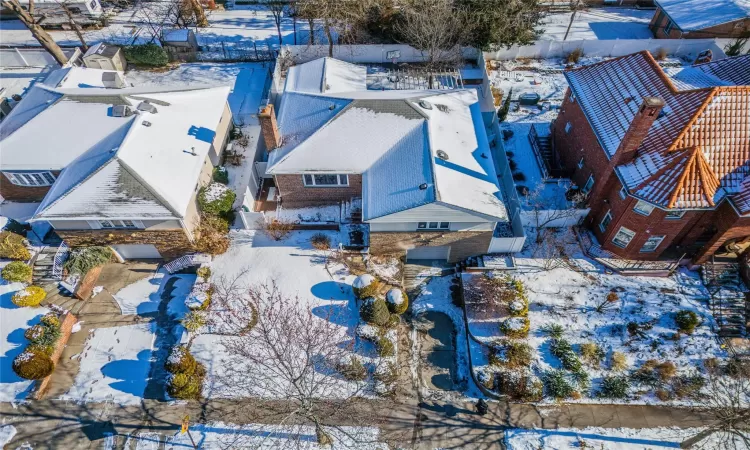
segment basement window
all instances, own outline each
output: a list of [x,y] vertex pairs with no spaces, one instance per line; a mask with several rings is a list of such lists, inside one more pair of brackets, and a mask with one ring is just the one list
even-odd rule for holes
[[325,187],[348,186],[348,174],[303,174],[303,184],[307,187]]
[[449,229],[451,223],[447,222],[419,222],[417,226],[418,230],[444,230]]
[[622,226],[612,240],[615,245],[622,248],[626,248],[630,242],[635,237],[636,233],[633,231]]
[[129,220],[100,220],[96,222],[96,223],[100,229],[140,229],[144,228],[143,224],[139,221]]
[[682,210],[671,210],[666,213],[666,219],[670,219],[675,220],[680,219],[685,216],[686,211]]
[[4,172],[5,176],[10,180],[12,184],[23,186],[49,186],[53,184],[55,179],[54,175],[50,172]]
[[636,213],[646,216],[650,215],[654,208],[652,205],[643,201],[639,200],[636,204],[633,209]]

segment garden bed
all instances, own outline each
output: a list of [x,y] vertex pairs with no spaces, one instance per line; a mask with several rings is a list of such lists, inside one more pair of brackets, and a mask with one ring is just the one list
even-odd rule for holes
[[[60,325],[61,335],[55,345],[55,349],[50,358],[56,366],[66,346],[72,332],[74,326],[77,322],[76,316],[66,311],[60,318]],[[32,399],[39,400],[43,399],[45,394],[54,374],[54,372],[42,379],[35,382],[32,395]]]

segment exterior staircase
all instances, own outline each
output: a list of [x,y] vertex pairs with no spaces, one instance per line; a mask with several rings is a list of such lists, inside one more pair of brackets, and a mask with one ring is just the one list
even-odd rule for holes
[[711,311],[719,327],[718,334],[722,337],[743,337],[747,335],[750,324],[750,314],[747,289],[740,276],[739,264],[735,263],[711,261],[703,266],[703,280],[711,296]]
[[[60,276],[55,273],[55,260],[62,241],[57,235],[50,235],[45,240],[45,246],[35,258],[33,264],[33,271],[32,280],[33,284],[42,287],[47,293],[47,297],[41,303],[43,306],[56,305],[77,315],[86,303],[79,300],[72,295],[73,294],[59,285]],[[58,265],[62,263],[61,260]]]

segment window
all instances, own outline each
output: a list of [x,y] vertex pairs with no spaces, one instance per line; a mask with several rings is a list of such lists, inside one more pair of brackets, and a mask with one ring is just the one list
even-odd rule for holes
[[609,210],[605,215],[599,225],[600,230],[601,232],[605,232],[612,220],[611,210]]
[[682,210],[669,210],[666,215],[666,219],[671,219],[673,220],[680,219],[685,216],[686,211]]
[[624,200],[627,196],[627,192],[625,188],[626,187],[622,187],[619,191],[619,197]]
[[592,174],[588,179],[582,190],[583,194],[588,194],[591,190],[594,184],[594,178]]
[[129,220],[100,220],[91,224],[92,228],[111,229],[140,229],[144,228],[143,224],[139,221]]
[[54,175],[50,172],[5,172],[6,177],[15,185],[26,186],[49,186],[53,184],[55,180]]
[[577,165],[578,169],[582,169],[584,166],[584,157],[582,157],[578,163]]
[[654,208],[655,207],[647,203],[640,200],[639,200],[634,207],[633,210],[639,214],[646,216],[650,215]]
[[624,248],[628,245],[631,240],[635,237],[636,233],[622,226],[612,240],[613,243],[619,247]]
[[668,19],[667,23],[665,27],[664,31],[666,35],[669,35],[674,26],[674,24],[671,19]]
[[94,10],[96,10],[98,6],[97,1],[98,0],[91,0],[90,4],[89,4],[91,9]]
[[451,223],[447,222],[419,222],[417,226],[418,229],[438,230],[442,230],[449,229]]
[[661,243],[665,238],[665,236],[650,236],[646,241],[640,250],[640,252],[652,252],[656,250]]
[[565,133],[569,133],[572,128],[572,126],[570,122],[567,122],[565,126]]
[[303,174],[303,182],[305,186],[310,187],[320,186],[324,187],[337,186],[348,186],[348,175],[344,174]]

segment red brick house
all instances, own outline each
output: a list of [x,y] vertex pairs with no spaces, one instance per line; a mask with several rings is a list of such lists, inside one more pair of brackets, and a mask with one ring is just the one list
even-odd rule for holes
[[647,50],[565,72],[569,85],[560,113],[553,126],[554,145],[563,164],[574,172],[573,179],[587,195],[591,210],[585,222],[606,250],[630,259],[658,259],[667,249],[677,256],[688,252],[696,263],[702,263],[725,243],[750,237],[750,56],[730,58],[690,67],[662,69]]
[[657,0],[657,9],[649,25],[650,29],[656,38],[673,39],[729,38],[741,37],[750,33],[750,2],[743,0]]

